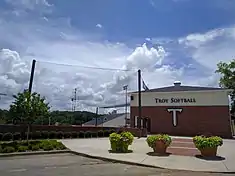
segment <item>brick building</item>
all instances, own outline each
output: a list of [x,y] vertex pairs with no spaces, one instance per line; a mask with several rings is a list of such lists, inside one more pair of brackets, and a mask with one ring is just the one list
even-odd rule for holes
[[138,92],[131,92],[130,114],[131,127],[140,127],[147,128],[150,134],[165,133],[172,135],[187,136],[202,135],[200,134],[209,135],[217,135],[226,138],[231,138],[232,136],[231,120],[229,108],[229,101],[228,94],[231,90],[220,88],[186,86],[182,86],[180,82],[175,82],[173,86],[165,87],[143,91],[141,92],[142,118],[138,118]]

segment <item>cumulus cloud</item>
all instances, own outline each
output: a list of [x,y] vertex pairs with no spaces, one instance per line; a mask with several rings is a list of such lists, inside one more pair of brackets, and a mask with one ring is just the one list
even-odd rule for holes
[[[234,28],[213,31],[203,34],[192,34],[179,39],[178,47],[186,49],[190,56],[198,65],[187,62],[179,57],[183,64],[178,67],[171,65],[172,57],[176,57],[175,53],[169,49],[168,45],[173,39],[168,39],[166,43],[161,39],[147,39],[147,42],[152,42],[153,46],[149,46],[145,43],[135,48],[131,48],[123,43],[114,43],[101,40],[99,35],[81,32],[72,26],[70,18],[45,18],[41,15],[33,21],[28,21],[23,17],[18,20],[12,19],[7,16],[0,15],[0,47],[5,49],[0,49],[0,87],[1,93],[5,93],[9,96],[1,98],[0,105],[2,107],[7,108],[12,100],[12,95],[17,93],[28,87],[32,59],[37,59],[33,90],[38,92],[47,98],[53,109],[67,110],[71,110],[71,100],[75,87],[77,90],[78,105],[77,109],[82,110],[94,110],[96,106],[112,105],[125,103],[125,95],[122,87],[127,84],[129,91],[137,89],[137,70],[141,69],[146,84],[151,88],[172,85],[175,80],[181,80],[183,84],[194,85],[216,85],[218,79],[214,74],[212,63],[216,64],[221,52],[229,57],[232,53],[233,42],[234,38]],[[39,2],[44,6],[50,6],[44,1],[29,1],[34,3],[34,8],[38,8],[35,2]],[[205,75],[198,75],[198,68]],[[157,47],[154,42],[158,43]],[[224,40],[217,40],[220,38]]]

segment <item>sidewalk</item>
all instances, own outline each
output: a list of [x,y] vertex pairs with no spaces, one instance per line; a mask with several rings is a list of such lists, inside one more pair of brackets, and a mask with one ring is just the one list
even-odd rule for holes
[[175,155],[163,156],[151,156],[146,154],[153,151],[148,146],[146,142],[146,138],[135,139],[130,149],[133,150],[133,153],[119,154],[109,153],[110,146],[108,138],[93,138],[91,139],[81,139],[61,140],[69,149],[76,152],[85,154],[91,156],[111,159],[139,164],[164,168],[171,169],[185,170],[196,171],[222,172],[235,172],[235,165],[234,167],[235,159],[235,154],[234,150],[235,144],[235,140],[224,140],[224,145],[218,149],[218,155],[221,156],[221,159],[212,161],[188,156],[179,156]]

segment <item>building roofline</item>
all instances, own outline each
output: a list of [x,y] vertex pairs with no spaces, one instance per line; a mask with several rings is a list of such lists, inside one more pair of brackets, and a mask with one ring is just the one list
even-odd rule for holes
[[[220,89],[216,89],[212,90],[214,89],[208,90],[190,90],[174,91],[142,91],[140,92],[145,94],[148,93],[157,93],[161,94],[168,93],[179,93],[186,92],[190,93],[195,92],[225,92],[229,93],[233,91],[233,89],[226,89],[222,88]],[[138,91],[134,91],[136,92],[128,92],[128,94],[129,96],[134,94],[138,94]]]

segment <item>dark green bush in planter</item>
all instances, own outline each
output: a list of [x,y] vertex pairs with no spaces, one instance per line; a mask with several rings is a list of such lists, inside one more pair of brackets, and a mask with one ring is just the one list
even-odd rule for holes
[[91,137],[97,137],[98,135],[99,134],[95,131],[92,131],[91,133]]
[[64,134],[64,138],[71,138],[72,137],[72,133],[70,132],[65,132]]
[[79,138],[84,138],[85,136],[85,135],[84,131],[80,131],[79,134]]
[[204,136],[195,136],[193,139],[193,141],[195,145],[196,148],[200,151],[202,156],[216,156],[217,154],[217,149],[218,147],[223,145],[223,141],[221,137],[215,136],[208,137]]
[[3,134],[2,140],[5,141],[9,141],[13,140],[13,136],[12,133],[7,133]]
[[20,140],[21,138],[21,134],[18,132],[17,132],[13,134],[13,140]]
[[49,137],[49,139],[54,139],[58,136],[56,136],[56,132],[52,131],[50,131],[48,135]]
[[48,139],[49,135],[50,134],[46,131],[42,131],[41,133],[42,139]]
[[0,133],[0,142],[2,139],[3,135],[4,134]]
[[37,139],[41,139],[42,137],[41,132],[40,131],[36,131],[32,133],[32,139],[35,139],[33,140]]
[[75,131],[73,131],[72,134],[72,138],[77,138],[78,137],[78,133]]
[[58,133],[56,134],[58,139],[62,139],[64,137],[64,133],[62,131],[58,131],[60,132],[56,132]]
[[98,137],[103,137],[104,136],[104,132],[101,130],[99,131],[98,132]]
[[167,146],[168,148],[172,141],[172,140],[170,136],[166,134],[156,134],[158,135],[154,135],[147,137],[146,141],[149,147],[151,147],[155,153],[164,154],[166,153]]
[[111,146],[112,151],[115,152],[119,152],[124,153],[128,152],[128,147],[133,143],[134,137],[130,132],[123,132],[120,134],[114,133],[110,134],[109,138]]
[[91,132],[90,131],[86,131],[85,134],[85,138],[90,138],[91,136]]
[[109,137],[110,133],[111,134],[109,130],[105,130],[104,133],[104,137]]

